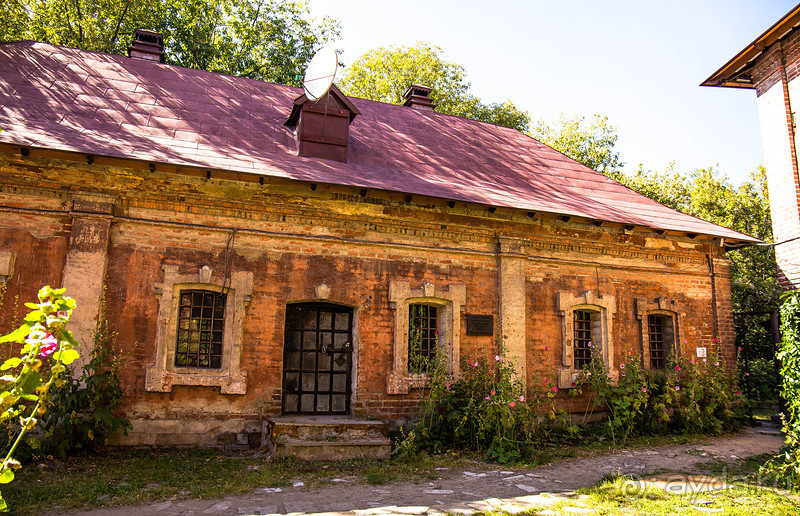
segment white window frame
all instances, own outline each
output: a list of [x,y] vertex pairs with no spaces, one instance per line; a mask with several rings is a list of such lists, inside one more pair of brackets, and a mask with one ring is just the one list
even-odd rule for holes
[[[159,299],[159,314],[157,330],[155,363],[146,369],[145,390],[152,392],[171,392],[173,385],[205,386],[219,387],[222,394],[246,394],[248,372],[241,370],[242,335],[245,310],[251,299],[253,280],[253,272],[233,272],[227,281],[221,277],[213,277],[213,272],[207,265],[194,274],[181,274],[177,265],[163,265],[164,281],[153,286]],[[217,369],[190,367],[179,367],[175,365],[175,356],[180,295],[181,290],[203,290],[226,293],[227,297],[225,309],[222,357],[221,367]]]
[[461,315],[466,299],[466,285],[453,284],[439,290],[432,283],[424,282],[420,288],[412,289],[409,281],[391,280],[389,287],[389,306],[394,312],[393,362],[391,371],[387,378],[387,394],[407,394],[411,388],[425,388],[428,384],[428,373],[412,373],[408,372],[409,336],[409,306],[415,304],[425,304],[437,307],[437,326],[439,333],[437,343],[437,350],[447,350],[447,374],[454,379],[459,374]]

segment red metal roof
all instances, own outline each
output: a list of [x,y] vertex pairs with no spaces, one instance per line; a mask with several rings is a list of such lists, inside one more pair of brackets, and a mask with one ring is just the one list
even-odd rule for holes
[[302,89],[122,57],[27,41],[0,44],[0,128],[0,141],[17,145],[240,172],[414,194],[662,229],[717,236],[744,242],[759,240],[665,207],[588,168],[532,138],[511,129],[444,114],[355,98],[350,98],[361,113],[351,125],[349,155],[346,163],[298,156],[293,131],[283,125]]

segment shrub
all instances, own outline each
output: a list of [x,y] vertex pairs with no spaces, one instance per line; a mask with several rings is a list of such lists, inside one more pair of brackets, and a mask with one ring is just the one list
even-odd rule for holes
[[88,363],[83,366],[80,377],[76,378],[73,372],[69,370],[63,375],[64,383],[55,389],[51,395],[52,407],[43,421],[44,439],[42,447],[45,452],[55,454],[63,459],[70,455],[95,450],[106,443],[106,438],[109,433],[122,429],[126,432],[132,427],[129,421],[117,413],[124,392],[120,386],[119,373],[120,358],[114,352],[113,344],[116,335],[110,332],[107,326],[107,322],[103,319],[93,336],[94,346],[90,354]]
[[[418,424],[398,449],[401,455],[420,450],[437,453],[456,447],[481,451],[490,458],[505,463],[527,458],[535,447],[547,443],[585,438],[587,432],[593,431],[618,443],[639,435],[662,435],[668,433],[719,433],[737,428],[745,419],[746,403],[736,385],[736,378],[718,358],[696,359],[673,359],[663,371],[645,371],[641,355],[628,356],[611,375],[601,357],[596,357],[568,391],[570,412],[555,408],[554,399],[558,389],[549,377],[526,391],[524,379],[516,377],[513,363],[504,356],[500,342],[500,353],[488,361],[484,358],[465,361],[460,378],[452,382],[446,375],[443,362],[429,366],[429,389],[423,401]],[[580,397],[587,404],[581,425],[571,412],[573,403]],[[607,412],[608,417],[593,428],[586,425],[596,408]]]
[[490,458],[503,463],[513,462],[525,457],[535,442],[540,425],[537,417],[539,398],[528,399],[525,394],[523,379],[515,375],[513,362],[507,359],[501,345],[499,351],[490,364],[485,357],[465,360],[462,369],[463,373],[459,379],[451,381],[446,374],[443,360],[436,360],[436,364],[429,368],[429,389],[423,401],[418,424],[399,448],[399,454],[405,454],[420,450],[436,453],[455,448],[461,448],[482,451]]
[[782,395],[786,402],[786,412],[783,416],[783,429],[785,436],[785,445],[780,454],[764,468],[769,472],[780,475],[786,480],[787,484],[798,485],[797,481],[800,476],[800,292],[795,290],[784,293],[780,310],[781,316],[781,327],[782,341],[778,357],[781,362],[782,386]]

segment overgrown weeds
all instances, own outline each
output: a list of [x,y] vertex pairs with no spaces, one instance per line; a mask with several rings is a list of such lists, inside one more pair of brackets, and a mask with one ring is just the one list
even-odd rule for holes
[[[397,447],[396,454],[402,457],[421,452],[436,453],[461,449],[481,452],[489,459],[507,463],[529,460],[537,449],[552,445],[596,440],[624,444],[636,436],[701,433],[715,435],[738,428],[746,416],[746,401],[736,386],[735,378],[719,358],[672,358],[664,370],[653,371],[642,368],[642,356],[629,356],[611,371],[599,352],[566,391],[569,408],[565,410],[564,396],[556,404],[558,389],[555,373],[529,383],[516,374],[513,362],[506,357],[501,341],[494,359],[465,359],[460,377],[454,379],[446,374],[446,360],[437,358],[427,365],[429,388],[423,401],[418,424]],[[579,399],[585,407],[584,413],[573,414],[572,403]],[[599,414],[604,416],[599,423],[592,423]]]

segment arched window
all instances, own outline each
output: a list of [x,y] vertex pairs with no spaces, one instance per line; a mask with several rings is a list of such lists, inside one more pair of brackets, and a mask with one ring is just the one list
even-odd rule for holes
[[570,388],[582,369],[588,367],[594,358],[601,358],[608,370],[612,370],[613,348],[613,341],[610,329],[610,323],[615,312],[615,297],[606,295],[597,297],[590,291],[586,291],[577,296],[564,292],[558,293],[557,304],[562,320],[562,368],[559,372],[559,388]]
[[592,347],[595,343],[599,344],[603,341],[599,334],[598,330],[600,326],[599,321],[599,312],[591,310],[582,309],[578,310],[573,310],[573,359],[575,369],[583,369],[589,366],[593,358],[593,351]]
[[653,302],[643,299],[636,299],[636,315],[641,324],[641,347],[643,366],[649,369],[658,370],[665,369],[670,359],[680,354],[680,313],[675,310],[678,306],[677,302],[657,297]]
[[412,289],[409,281],[391,281],[389,287],[389,296],[390,306],[395,312],[395,325],[393,351],[393,368],[387,379],[387,394],[405,394],[412,388],[427,387],[429,367],[434,359],[446,360],[447,373],[454,376],[458,375],[461,311],[466,299],[466,287],[462,285],[449,285],[445,288],[439,288],[425,281],[420,288]]

